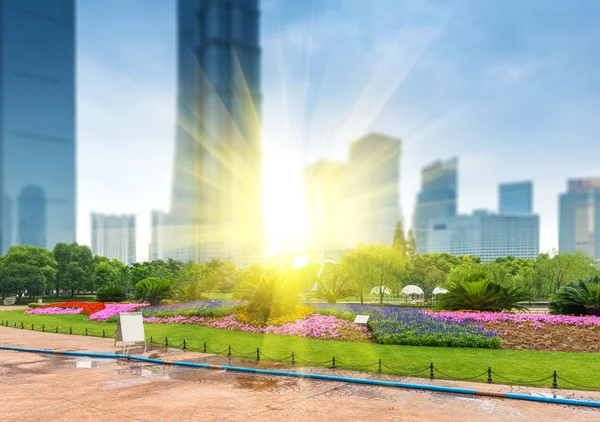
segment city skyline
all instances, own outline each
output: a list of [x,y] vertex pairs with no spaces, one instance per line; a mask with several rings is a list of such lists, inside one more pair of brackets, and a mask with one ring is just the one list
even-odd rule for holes
[[[302,233],[302,224],[294,224],[301,194],[302,166],[320,157],[339,160],[349,142],[373,130],[404,139],[401,192],[405,228],[410,220],[419,182],[418,169],[438,157],[461,156],[459,213],[481,207],[495,209],[498,182],[525,179],[535,182],[534,205],[541,218],[541,252],[558,246],[558,196],[568,178],[594,176],[597,124],[591,112],[597,102],[597,74],[593,72],[593,46],[599,32],[587,18],[600,8],[592,2],[547,5],[541,13],[534,2],[456,2],[440,8],[429,2],[378,1],[380,7],[364,10],[357,1],[349,0],[342,3],[314,1],[310,6],[273,1],[262,1],[263,78],[264,82],[265,197],[267,230],[280,232],[273,214],[289,216],[287,225]],[[105,212],[135,212],[140,218],[139,257],[147,256],[150,237],[150,209],[168,209],[170,188],[175,102],[175,8],[170,2],[149,1],[82,3],[77,12],[81,22],[78,38],[80,119],[78,241],[89,244],[86,215],[93,210]],[[99,177],[108,164],[124,171]],[[103,22],[110,16],[112,31],[106,35]],[[510,22],[512,37],[504,37],[506,23]],[[542,13],[539,19],[518,18]]]

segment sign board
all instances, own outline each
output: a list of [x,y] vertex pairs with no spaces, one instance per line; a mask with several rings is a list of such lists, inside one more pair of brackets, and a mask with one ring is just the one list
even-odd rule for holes
[[357,315],[354,321],[354,323],[361,324],[366,324],[368,321],[370,317],[371,316],[365,315]]
[[117,342],[130,343],[136,343],[141,342],[145,343],[145,332],[143,324],[142,312],[129,312],[119,314],[115,338],[115,346]]

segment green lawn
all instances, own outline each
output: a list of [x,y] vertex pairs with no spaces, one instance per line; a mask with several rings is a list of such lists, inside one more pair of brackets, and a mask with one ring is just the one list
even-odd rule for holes
[[[511,380],[524,381],[538,380],[551,375],[555,369],[560,377],[584,386],[600,386],[600,375],[599,354],[585,353],[547,352],[453,348],[441,348],[355,343],[260,334],[184,325],[148,324],[146,328],[146,336],[163,342],[168,335],[169,345],[179,346],[185,338],[188,347],[201,349],[204,341],[213,351],[222,352],[231,346],[233,350],[246,353],[256,352],[257,347],[269,358],[280,359],[295,353],[297,363],[301,364],[300,358],[316,362],[330,361],[334,355],[339,368],[345,364],[359,366],[377,362],[380,357],[384,364],[405,374],[425,368],[432,362],[439,370],[453,378],[467,378],[483,373],[490,366],[494,372]],[[54,332],[56,326],[68,333],[70,326],[76,334],[84,333],[87,328],[90,335],[101,335],[103,328],[107,335],[113,335],[117,324],[85,321],[85,315],[24,315],[22,310],[0,311],[0,320],[9,321],[10,326],[23,322],[26,329],[31,329],[32,323],[38,331],[45,325],[45,330]],[[558,383],[560,388],[599,389],[595,388],[574,387],[559,379]],[[550,387],[552,379],[536,382],[530,385]],[[512,382],[493,376],[495,383],[522,384],[519,382]],[[377,371],[377,364],[363,370]],[[485,382],[488,377],[482,376],[475,380]],[[436,372],[436,378],[449,378]],[[418,376],[429,377],[429,370]],[[319,366],[331,366],[330,362]],[[391,372],[384,367],[382,372]]]

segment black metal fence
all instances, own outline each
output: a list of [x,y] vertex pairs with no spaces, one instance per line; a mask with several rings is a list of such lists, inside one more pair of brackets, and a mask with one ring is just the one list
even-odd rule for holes
[[[319,366],[334,369],[350,369],[363,370],[400,376],[411,376],[428,377],[432,380],[441,375],[443,379],[454,381],[484,381],[490,384],[496,379],[509,384],[529,386],[538,386],[545,381],[554,389],[559,389],[558,380],[570,386],[593,390],[600,390],[600,386],[590,386],[574,382],[561,377],[555,369],[547,377],[531,380],[517,380],[500,375],[489,367],[477,375],[466,377],[457,377],[442,371],[432,363],[421,369],[408,371],[401,368],[396,368],[389,366],[380,358],[375,362],[358,365],[349,364],[341,361],[334,356],[330,360],[320,361],[313,361],[302,358],[294,352],[284,357],[275,357],[267,355],[258,348],[248,352],[243,352],[235,349],[230,345],[222,350],[215,350],[208,346],[207,341],[200,344],[191,344],[185,339],[179,344],[169,340],[168,336],[160,340],[150,336],[147,340],[148,344],[154,346],[180,349],[186,351],[193,351],[223,356],[230,358],[252,359],[258,361],[262,359],[274,362]],[[86,328],[80,331],[75,331],[71,326],[67,329],[62,329],[57,326],[36,326],[32,323],[30,327],[22,322],[10,322],[6,320],[1,320],[0,325],[7,327],[32,330],[41,332],[109,338],[115,338],[116,331],[93,331]]]

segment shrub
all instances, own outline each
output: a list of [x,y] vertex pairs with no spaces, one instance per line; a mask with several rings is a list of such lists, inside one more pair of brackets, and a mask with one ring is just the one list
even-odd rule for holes
[[572,281],[558,290],[555,294],[551,296],[550,305],[550,313],[556,314],[591,315],[600,315],[600,275],[588,278],[584,278]]
[[438,304],[438,308],[449,310],[467,310],[490,311],[499,311],[525,308],[518,303],[531,300],[530,293],[519,287],[506,287],[490,281],[486,279],[481,279],[473,281],[466,279],[458,280],[447,286],[449,292],[439,296]]
[[29,302],[28,307],[33,309],[38,307],[42,306],[42,304],[36,303],[30,303]]
[[251,273],[246,275],[234,292],[233,299],[238,300],[245,301],[248,312],[258,314],[265,319],[270,317],[276,318],[293,312],[300,299],[299,294],[299,289],[296,283],[286,278],[282,278],[275,276],[265,276]]
[[347,298],[355,294],[355,291],[349,288],[350,281],[350,277],[342,277],[339,272],[335,272],[332,276],[330,282],[326,282],[318,278],[316,280],[318,290],[309,294],[309,299],[316,299],[324,301],[330,304],[335,304],[340,300]]
[[140,281],[135,285],[135,296],[138,300],[150,303],[150,306],[156,306],[160,305],[161,301],[170,298],[173,292],[172,286],[170,280],[155,277],[151,277]]
[[105,286],[99,288],[96,296],[96,300],[100,302],[122,302],[127,300],[127,293],[126,289],[122,284],[118,283],[112,283]]

